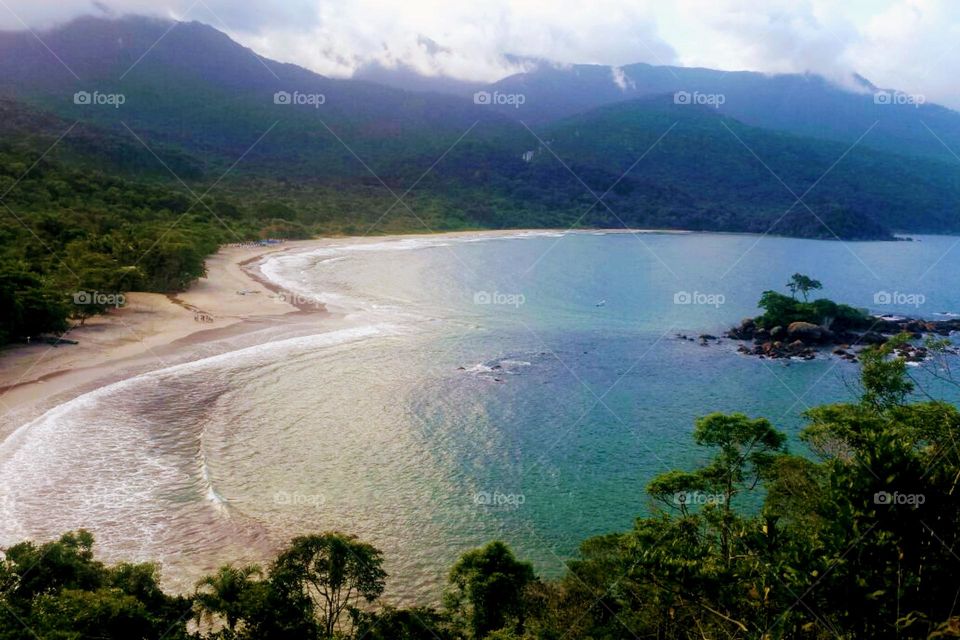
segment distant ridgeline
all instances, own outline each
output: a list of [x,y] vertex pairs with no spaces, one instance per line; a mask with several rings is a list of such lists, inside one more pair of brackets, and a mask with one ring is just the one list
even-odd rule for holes
[[[336,80],[260,57],[207,25],[131,17],[115,20],[85,18],[42,34],[45,42],[72,64],[80,82],[28,32],[0,32],[0,118],[0,195],[4,204],[0,256],[0,342],[63,329],[71,315],[81,319],[97,308],[72,305],[72,293],[90,290],[112,294],[136,288],[157,291],[181,289],[202,272],[202,260],[221,242],[273,237],[535,227],[636,227],[751,232],[824,239],[887,240],[896,232],[960,233],[960,173],[920,122],[935,128],[948,145],[960,140],[960,115],[936,105],[877,105],[868,91],[852,93],[815,78],[629,66],[627,72],[644,80],[632,87],[611,84],[609,68],[581,66],[574,72],[546,67],[493,84],[479,96],[414,92],[357,80]],[[700,101],[697,87],[720,100]]]

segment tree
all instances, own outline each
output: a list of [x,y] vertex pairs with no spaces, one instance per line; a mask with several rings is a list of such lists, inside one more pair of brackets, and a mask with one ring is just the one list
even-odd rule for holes
[[282,580],[305,595],[310,599],[314,613],[318,618],[326,637],[332,637],[339,627],[339,622],[342,614],[362,601],[373,602],[381,595],[385,587],[386,572],[382,568],[383,560],[382,553],[371,545],[359,541],[356,537],[336,532],[294,538],[289,547],[279,555],[272,573],[272,579]]
[[502,629],[511,622],[514,630],[522,632],[524,620],[523,594],[528,585],[534,582],[535,575],[531,564],[517,560],[510,549],[502,542],[497,541],[464,554],[453,567],[449,575],[451,589],[446,595],[446,604],[449,609],[466,620],[472,636],[476,639],[485,638],[490,632]]
[[822,283],[805,275],[799,273],[795,273],[787,284],[787,288],[791,291],[791,295],[795,298],[797,293],[801,293],[805,303],[808,299],[808,293],[813,290],[817,290],[822,289]]
[[160,589],[157,568],[151,564],[123,564],[110,568],[94,558],[92,534],[81,530],[62,535],[58,540],[37,545],[31,542],[19,543],[6,549],[0,567],[0,636],[5,640],[25,638],[102,638],[106,640],[125,640],[129,638],[148,640],[180,640],[186,637],[186,616],[190,609],[189,600],[164,594]]
[[694,472],[672,471],[657,477],[648,486],[648,492],[663,503],[672,500],[685,514],[692,495],[696,496],[703,505],[715,507],[707,512],[719,514],[716,523],[720,532],[722,554],[726,561],[730,560],[730,537],[734,516],[733,499],[744,490],[752,490],[757,486],[778,457],[785,452],[786,435],[776,430],[767,419],[751,419],[740,413],[729,414],[715,413],[696,420],[693,440],[699,445],[718,449],[714,459],[706,466]]
[[223,566],[213,575],[204,577],[197,582],[193,600],[198,624],[205,617],[208,621],[216,617],[222,618],[231,634],[235,634],[239,622],[247,616],[248,595],[253,588],[254,578],[262,575],[258,566],[247,566],[238,568],[231,566]]
[[454,640],[456,637],[450,629],[449,621],[445,615],[428,608],[398,609],[388,606],[377,612],[365,612],[355,609],[351,611],[355,637],[364,640]]

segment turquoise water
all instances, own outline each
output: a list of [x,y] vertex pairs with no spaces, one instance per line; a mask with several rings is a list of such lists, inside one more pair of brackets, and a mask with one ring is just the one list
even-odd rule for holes
[[[822,295],[880,312],[927,316],[960,311],[960,251],[951,237],[922,237],[919,242],[849,244],[721,234],[543,234],[504,239],[443,237],[367,243],[344,241],[316,251],[271,259],[262,269],[290,293],[317,301],[346,316],[332,333],[289,339],[134,378],[54,410],[0,446],[0,485],[5,491],[2,541],[87,525],[101,537],[108,557],[160,558],[171,584],[186,586],[201,572],[231,558],[262,561],[283,541],[300,532],[337,528],[357,534],[382,548],[388,558],[389,600],[435,602],[447,569],[461,552],[494,538],[503,538],[547,575],[556,575],[584,537],[628,527],[650,507],[643,488],[659,472],[696,465],[705,455],[690,443],[694,419],[711,411],[739,411],[769,418],[789,435],[795,449],[805,408],[851,397],[857,366],[828,357],[811,362],[767,361],[740,356],[730,340],[704,347],[676,335],[716,334],[756,311],[755,302],[764,289],[779,289],[798,270],[824,281]],[[881,304],[884,292],[902,304]]]

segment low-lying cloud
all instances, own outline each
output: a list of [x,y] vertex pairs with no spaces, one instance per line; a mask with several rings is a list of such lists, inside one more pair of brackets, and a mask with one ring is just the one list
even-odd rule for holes
[[[22,0],[0,0],[0,27],[41,29],[83,14],[112,16],[135,13],[206,22],[270,58],[299,64],[326,75],[348,77],[365,68],[399,68],[425,75],[489,82],[528,67],[524,60],[544,59],[562,63],[592,63],[616,66],[639,62],[775,72],[815,72],[841,82],[858,72],[879,86],[926,94],[928,100],[960,107],[952,71],[960,60],[960,4],[950,0],[880,0],[870,3],[841,3],[830,0],[678,0],[673,5],[656,0],[593,0],[589,2],[562,0],[489,0],[483,3],[431,0],[251,0],[241,3],[227,0],[59,0],[56,4]],[[610,77],[617,84],[628,81],[613,68]]]

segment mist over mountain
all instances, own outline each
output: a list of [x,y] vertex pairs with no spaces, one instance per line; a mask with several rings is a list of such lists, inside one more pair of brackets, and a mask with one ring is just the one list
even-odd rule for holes
[[[29,139],[36,114],[82,124],[77,130],[103,144],[78,144],[67,135],[64,160],[109,171],[212,182],[229,170],[225,183],[243,186],[251,177],[285,185],[293,181],[344,189],[389,187],[441,199],[444,214],[471,226],[653,226],[792,234],[852,238],[888,237],[891,231],[947,231],[960,229],[956,161],[946,147],[960,142],[960,114],[935,104],[907,104],[905,94],[883,93],[861,78],[856,88],[845,88],[813,75],[769,75],[635,64],[618,68],[595,65],[562,66],[527,60],[532,70],[486,85],[423,77],[408,68],[367,67],[356,79],[333,79],[261,56],[208,25],[130,16],[119,19],[83,18],[42,34],[42,41],[27,32],[0,33],[0,89],[10,113],[33,113],[23,127],[8,126],[10,141]],[[602,206],[592,206],[611,184],[618,185]],[[809,188],[813,192],[800,204],[795,197]],[[834,225],[815,224],[829,216]],[[161,167],[150,172],[151,157]]]
[[442,79],[423,78],[403,69],[377,71],[377,81],[399,87],[412,88],[424,86],[461,95],[478,90],[505,95],[523,94],[523,104],[497,106],[503,114],[532,123],[546,123],[599,106],[658,95],[675,93],[706,101],[718,96],[716,107],[720,112],[751,125],[852,144],[871,131],[862,141],[865,146],[954,160],[951,150],[960,147],[960,113],[897,89],[876,87],[867,79],[856,75],[846,87],[814,74],[766,74],[744,71],[719,71],[710,69],[636,64],[619,67],[596,65],[560,65],[541,60],[531,71],[511,76],[479,88],[461,87],[453,80],[444,85]]

